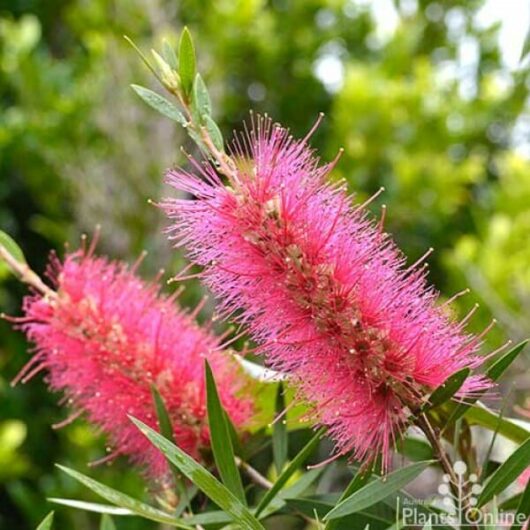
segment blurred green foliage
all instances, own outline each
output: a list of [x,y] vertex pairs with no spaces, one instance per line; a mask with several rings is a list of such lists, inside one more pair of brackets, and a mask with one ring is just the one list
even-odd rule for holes
[[[11,0],[0,5],[0,227],[18,240],[33,267],[42,272],[49,249],[76,242],[81,232],[103,226],[101,250],[114,257],[133,259],[144,247],[152,252],[143,269],[150,274],[161,266],[175,271],[182,259],[172,253],[161,232],[162,216],[145,202],[170,192],[161,185],[164,168],[184,160],[178,148],[185,135],[138,101],[128,84],[150,85],[151,79],[121,36],[127,33],[145,49],[159,46],[165,38],[175,46],[180,29],[187,23],[196,38],[200,66],[214,99],[214,113],[226,136],[248,116],[248,109],[266,112],[301,136],[323,110],[328,116],[311,141],[327,160],[333,158],[340,147],[346,148],[333,178],[343,178],[362,201],[383,185],[387,190],[371,206],[376,214],[384,202],[388,207],[386,226],[413,261],[433,245],[431,281],[447,296],[469,285],[475,291],[457,303],[463,312],[479,299],[485,307],[474,321],[477,330],[495,314],[502,324],[486,345],[495,347],[507,336],[516,339],[528,336],[530,311],[530,164],[528,157],[528,66],[524,61],[516,72],[508,72],[501,60],[496,27],[482,27],[475,22],[482,2],[463,0],[386,2],[397,22],[396,30],[384,33],[367,2],[344,0],[218,0],[214,2],[149,0]],[[27,344],[2,321],[0,351],[0,528],[32,528],[49,510],[45,496],[86,497],[76,484],[53,470],[54,461],[79,469],[104,454],[104,443],[81,421],[57,431],[49,426],[65,417],[38,377],[29,384],[11,388],[8,383],[27,360]],[[116,462],[117,474],[102,466],[97,470],[99,480],[141,496],[144,484],[123,462]],[[6,311],[17,315],[23,290],[0,268],[0,305]],[[56,513],[56,528],[96,529],[99,518],[62,508]],[[131,519],[119,522],[119,529],[152,527]],[[189,290],[188,301],[198,297],[198,288]]]

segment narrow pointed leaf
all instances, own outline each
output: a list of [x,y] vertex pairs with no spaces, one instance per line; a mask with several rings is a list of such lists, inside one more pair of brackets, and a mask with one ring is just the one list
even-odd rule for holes
[[278,478],[271,489],[267,492],[260,502],[256,510],[256,516],[259,516],[268,505],[275,498],[286,483],[299,467],[309,456],[319,443],[323,433],[323,429],[320,429],[293,459],[284,470]]
[[150,441],[155,446],[162,451],[171,462],[178,467],[183,474],[190,480],[217,505],[231,515],[234,521],[241,525],[243,528],[251,530],[265,530],[261,524],[239,500],[237,497],[204,468],[182,450],[167,440],[158,433],[140,421],[131,417],[131,420]]
[[499,417],[499,414],[490,410],[479,402],[468,409],[466,413],[465,418],[470,425],[479,425],[499,434],[507,438],[516,443],[521,444],[530,436],[530,431],[513,422],[506,418]]
[[[520,343],[510,350],[494,363],[486,370],[486,377],[493,381],[497,381],[517,357],[522,351],[529,340],[525,340]],[[467,398],[464,403],[456,405],[447,422],[448,426],[463,416],[467,412],[471,405],[477,401],[481,394],[480,392],[476,392],[474,398]]]
[[160,77],[145,55],[132,40],[128,36],[124,35],[124,39],[130,44],[139,56],[146,66],[159,81],[162,82]]
[[517,521],[512,525],[511,530],[522,530],[524,523],[530,515],[530,479],[526,485],[524,492],[523,492],[515,513],[516,513]]
[[206,116],[211,115],[211,102],[209,94],[205,84],[200,74],[197,74],[194,81],[193,90],[193,100],[192,102],[193,108],[200,122],[204,122]]
[[129,496],[98,482],[87,476],[72,469],[57,464],[58,468],[78,481],[106,500],[123,508],[126,508],[138,515],[151,520],[167,524],[178,528],[191,529],[188,525],[178,520],[171,515],[149,505],[143,503]]
[[211,436],[211,443],[215,462],[223,483],[243,504],[246,504],[245,495],[240,475],[235,462],[233,447],[229,429],[226,419],[226,414],[221,404],[219,396],[211,368],[207,360],[205,363],[205,373],[207,396],[208,419]]
[[53,511],[49,513],[39,525],[36,530],[51,530],[54,517],[54,513]]
[[451,376],[441,385],[433,391],[425,408],[427,410],[435,407],[444,403],[453,397],[459,389],[460,389],[470,373],[470,368],[464,368]]
[[[357,472],[346,488],[342,493],[337,503],[338,504],[348,498],[356,492],[367,484],[371,477],[372,473],[372,469],[373,465],[371,465],[370,468],[364,471],[358,470]],[[335,520],[331,520],[326,523],[325,530],[334,530],[337,526],[338,521]]]
[[[0,229],[0,246],[4,247],[5,251],[6,251],[17,261],[22,264],[26,263],[25,257],[21,249],[14,239],[6,233]],[[2,259],[0,255],[0,260]],[[8,263],[8,267],[10,267]]]
[[220,151],[224,151],[224,142],[222,134],[218,126],[212,118],[207,114],[204,119],[207,131],[216,149]]
[[163,43],[162,53],[163,57],[166,62],[173,70],[177,70],[178,66],[177,57],[173,48],[167,40],[164,40]]
[[478,507],[481,507],[503,491],[530,465],[530,437],[491,475],[491,476],[485,485],[483,490],[478,499]]
[[187,96],[191,93],[196,71],[196,61],[194,45],[189,30],[185,27],[181,35],[179,46],[179,73],[183,89],[186,96]]
[[184,126],[186,126],[187,122],[184,116],[176,106],[164,97],[154,91],[138,85],[132,84],[131,86],[140,98],[151,107],[163,115]]
[[415,463],[391,473],[382,479],[381,478],[370,483],[363,487],[341,502],[332,510],[326,515],[325,520],[331,520],[360,511],[373,505],[399,490],[408,484],[430,465],[434,462],[432,461],[424,461]]
[[116,527],[111,517],[107,514],[103,514],[100,524],[100,530],[116,530]]
[[48,498],[47,501],[57,504],[95,513],[115,515],[118,516],[128,516],[135,515],[134,512],[126,508],[83,501],[74,499],[58,498]]
[[162,435],[173,443],[175,443],[173,435],[173,430],[169,416],[163,399],[155,385],[152,385],[151,388],[152,396],[156,411],[160,429]]
[[[272,442],[274,462],[278,475],[282,472],[284,466],[287,460],[288,452],[288,436],[286,424],[285,420],[279,419],[273,425],[273,431]],[[282,384],[279,384],[277,389],[276,402],[276,417],[284,413],[285,409],[284,389]]]

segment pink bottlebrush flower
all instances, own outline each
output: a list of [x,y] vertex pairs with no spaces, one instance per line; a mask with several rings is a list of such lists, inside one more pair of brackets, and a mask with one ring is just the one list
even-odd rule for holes
[[525,488],[527,484],[530,479],[530,467],[527,467],[518,478],[517,481],[518,485],[522,487],[523,488]]
[[[328,429],[340,455],[353,450],[354,457],[363,461],[383,452],[386,469],[391,447],[408,422],[410,412],[424,402],[429,393],[462,367],[476,368],[482,363],[476,352],[481,339],[464,333],[465,322],[453,323],[443,308],[436,306],[438,295],[426,283],[423,266],[405,267],[405,258],[379,224],[372,222],[363,205],[352,207],[344,186],[325,181],[334,164],[321,165],[305,140],[295,141],[286,130],[259,117],[252,130],[234,142],[233,156],[235,166],[225,185],[211,165],[194,163],[196,174],[172,169],[166,179],[175,188],[193,195],[193,200],[169,199],[161,205],[174,222],[168,232],[178,245],[186,247],[191,261],[204,267],[202,278],[221,300],[221,312],[247,325],[270,367],[287,373],[303,398],[312,404],[313,418]],[[461,395],[489,387],[489,383],[478,375],[466,381]]]
[[164,399],[173,425],[176,443],[189,454],[198,459],[209,444],[204,377],[204,358],[208,359],[214,372],[222,402],[235,425],[242,428],[251,414],[251,401],[237,397],[242,383],[233,361],[220,351],[218,339],[195,323],[191,317],[175,307],[173,299],[159,294],[157,285],[145,283],[123,264],[92,257],[91,252],[67,254],[63,264],[53,258],[48,273],[56,286],[56,296],[33,295],[25,298],[22,329],[36,346],[36,353],[18,378],[26,381],[41,370],[47,369],[47,381],[51,389],[64,392],[68,404],[78,412],[71,419],[83,413],[106,434],[113,450],[106,460],[122,454],[144,467],[153,479],[166,476],[167,467],[163,457],[127,418],[129,414],[155,428],[157,421],[151,394],[151,384],[155,385]]

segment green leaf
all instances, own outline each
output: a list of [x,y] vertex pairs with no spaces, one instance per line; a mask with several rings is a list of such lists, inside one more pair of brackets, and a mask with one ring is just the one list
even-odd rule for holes
[[191,92],[196,72],[196,61],[194,45],[189,30],[185,27],[180,37],[179,50],[179,73],[181,80],[182,87],[186,96],[189,96]]
[[330,520],[335,519],[360,511],[373,505],[407,485],[429,466],[434,461],[424,461],[415,463],[393,472],[366,485],[341,502],[332,510],[326,515],[325,520]]
[[526,468],[530,463],[530,436],[495,472],[491,475],[478,499],[478,507],[482,506],[491,500],[495,496],[504,491]]
[[[21,249],[14,239],[6,233],[0,229],[0,244],[5,250],[9,254],[18,262],[22,264],[26,264],[26,260],[24,255]],[[17,273],[17,271],[12,269],[10,265],[6,262],[7,266],[13,271],[11,272]],[[2,257],[0,254],[0,260]]]
[[277,495],[289,479],[296,471],[299,467],[309,456],[318,444],[323,434],[323,429],[320,429],[301,450],[287,466],[278,478],[271,489],[267,492],[261,500],[256,510],[256,516],[259,516],[268,505]]
[[498,380],[501,376],[507,369],[522,351],[528,343],[528,340],[524,340],[509,351],[505,354],[488,368],[486,372],[486,376],[494,381]]
[[131,417],[131,420],[150,441],[155,446],[162,451],[171,462],[178,467],[183,474],[190,480],[217,505],[231,515],[235,522],[239,523],[243,528],[251,530],[265,530],[261,524],[239,500],[237,497],[204,468],[182,450],[167,440],[158,433],[140,421]]
[[414,461],[430,460],[434,458],[432,447],[423,440],[409,436],[404,438],[397,446],[398,451],[411,460]]
[[[371,470],[373,466],[372,464],[369,469],[363,471],[359,470],[357,472],[343,492],[338,500],[337,505],[343,501],[352,495],[367,484],[371,477]],[[325,530],[334,530],[337,525],[337,520],[329,520],[326,525]]]
[[[284,466],[287,460],[288,452],[288,434],[285,420],[276,420],[273,426],[272,446],[273,448],[274,463],[278,474],[282,472]],[[276,417],[277,417],[285,412],[284,388],[280,382],[277,389],[276,402],[275,406],[276,410]]]
[[264,518],[281,509],[285,504],[285,500],[296,498],[306,491],[309,486],[324,472],[324,467],[309,470],[308,472],[302,474],[301,478],[297,480],[294,484],[280,491],[276,497],[267,507],[262,513],[261,517]]
[[497,430],[499,434],[519,444],[524,442],[530,435],[529,431],[506,418],[500,418],[498,414],[491,411],[479,402],[466,411],[465,417],[470,425],[479,425],[488,429],[494,432]]
[[232,441],[226,419],[226,414],[221,404],[211,367],[206,359],[205,364],[205,375],[207,395],[208,420],[211,436],[211,443],[215,462],[223,483],[243,504],[246,504],[245,495],[240,475],[236,465],[233,448]]
[[177,57],[173,48],[167,40],[163,40],[162,55],[167,64],[174,70],[177,70],[178,64]]
[[450,376],[445,382],[433,391],[429,398],[429,402],[425,406],[424,410],[428,410],[444,403],[453,397],[456,393],[459,390],[470,373],[470,368],[465,368]]
[[163,399],[155,385],[153,384],[151,387],[152,398],[154,403],[161,434],[173,443],[175,443],[173,435],[173,428]]
[[111,517],[107,514],[103,514],[100,524],[100,530],[116,530],[116,527]]
[[49,513],[39,525],[36,530],[51,530],[54,517],[54,513],[53,511]]
[[78,481],[83,484],[103,498],[116,505],[130,510],[135,514],[154,521],[163,523],[180,528],[188,529],[192,528],[175,518],[171,515],[149,505],[143,503],[129,496],[98,482],[87,476],[72,469],[56,464],[58,468]]
[[128,516],[135,515],[135,513],[129,509],[108,505],[101,504],[82,501],[81,500],[60,498],[48,498],[47,500],[53,503],[91,512],[103,514],[107,514],[119,516]]
[[141,99],[151,107],[163,115],[177,122],[186,127],[187,126],[187,122],[184,116],[176,106],[164,97],[154,91],[138,85],[132,84],[131,86]]
[[214,146],[220,151],[224,151],[224,142],[222,134],[218,126],[212,118],[208,114],[204,118],[206,128]]
[[204,122],[206,117],[211,115],[212,108],[209,94],[205,84],[200,74],[197,74],[193,86],[193,94],[192,107],[200,122]]
[[[382,508],[381,510],[373,509],[363,511],[349,516],[339,521],[332,521],[337,524],[336,528],[344,530],[349,530],[365,528],[364,524],[370,524],[370,528],[374,530],[381,530],[389,528],[393,521],[392,511],[384,506],[379,505],[372,508]],[[289,506],[306,515],[306,516],[314,518],[316,514],[319,518],[323,518],[336,504],[328,501],[312,498],[301,498],[299,499],[287,499],[286,501]]]
[[147,67],[157,79],[161,82],[162,82],[161,78],[160,77],[155,69],[144,54],[132,40],[128,36],[124,35],[124,39],[131,45],[136,52]]
[[[493,381],[497,381],[515,359],[521,352],[527,344],[528,340],[525,340],[510,350],[488,368],[485,375]],[[460,403],[455,407],[447,421],[447,425],[451,425],[465,414],[471,405],[477,401],[480,396],[483,392],[476,392],[474,398],[467,398],[464,403]]]
[[530,515],[530,479],[526,485],[526,486],[519,503],[517,507],[516,514],[517,519],[522,522],[516,522],[512,525],[511,530],[519,530],[523,528],[524,521],[526,521]]

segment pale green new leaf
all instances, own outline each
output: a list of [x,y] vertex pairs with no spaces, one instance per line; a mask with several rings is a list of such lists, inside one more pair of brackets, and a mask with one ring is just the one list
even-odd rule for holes
[[49,513],[39,525],[36,530],[51,530],[54,517],[54,513],[53,511]]
[[100,530],[116,530],[116,527],[112,519],[109,514],[104,514],[101,519],[100,526]]

